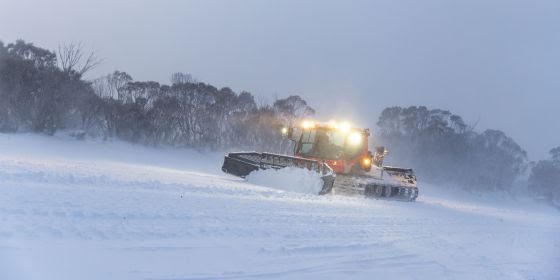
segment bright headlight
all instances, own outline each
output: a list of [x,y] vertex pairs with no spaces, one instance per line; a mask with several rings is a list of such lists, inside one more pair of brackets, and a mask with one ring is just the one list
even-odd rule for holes
[[350,145],[355,146],[360,145],[362,141],[362,137],[361,133],[356,132],[352,132],[348,137],[348,141]]
[[283,135],[287,135],[288,133],[288,128],[287,127],[283,127],[281,130],[281,132]]
[[302,127],[305,129],[309,129],[315,127],[315,124],[311,121],[306,121],[308,120],[302,122]]
[[345,122],[341,123],[338,127],[339,128],[341,132],[346,133],[348,133],[351,129],[351,125],[349,123]]

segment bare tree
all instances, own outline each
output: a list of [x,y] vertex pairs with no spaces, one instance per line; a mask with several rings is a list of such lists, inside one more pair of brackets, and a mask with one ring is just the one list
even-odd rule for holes
[[99,65],[102,61],[96,57],[95,52],[90,52],[88,55],[84,52],[82,43],[76,43],[72,42],[58,47],[58,52],[59,62],[62,70],[68,73],[74,71],[80,75],[84,75],[85,73]]

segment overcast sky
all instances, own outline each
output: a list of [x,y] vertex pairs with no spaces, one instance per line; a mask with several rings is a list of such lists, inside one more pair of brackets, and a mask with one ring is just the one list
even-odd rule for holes
[[430,108],[446,109],[460,115],[470,124],[477,124],[477,130],[492,128],[503,130],[529,152],[530,159],[543,159],[552,147],[560,145],[560,0],[494,1],[401,1],[395,0],[375,1],[69,1],[28,1],[0,0],[0,41],[11,42],[20,38],[52,50],[62,43],[82,41],[87,49],[96,50],[105,62],[87,77],[92,78],[117,70],[125,70],[137,80],[152,80],[168,83],[171,72],[188,72],[200,80],[220,87],[228,86],[237,91],[246,90],[253,93],[261,101],[271,102],[276,98],[298,93],[317,109],[319,118],[345,118],[362,125],[373,126],[381,110],[388,106],[426,105]]

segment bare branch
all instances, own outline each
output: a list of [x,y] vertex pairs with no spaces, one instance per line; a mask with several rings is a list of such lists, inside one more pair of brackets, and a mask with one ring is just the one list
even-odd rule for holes
[[63,71],[68,73],[73,72],[83,75],[100,64],[101,60],[96,57],[95,52],[91,52],[87,57],[87,59],[83,62],[84,54],[83,47],[82,43],[75,43],[74,42],[58,47],[58,54],[60,66]]
[[90,70],[98,66],[102,62],[100,58],[99,60],[96,56],[95,52],[91,52],[79,71],[80,75],[83,75]]

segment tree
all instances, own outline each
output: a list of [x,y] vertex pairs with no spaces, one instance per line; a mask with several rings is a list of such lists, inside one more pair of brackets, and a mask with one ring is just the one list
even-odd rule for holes
[[299,96],[293,95],[286,98],[276,100],[273,104],[273,110],[283,121],[287,123],[291,123],[298,119],[305,118],[315,114],[315,110],[306,104],[308,103]]
[[[388,146],[391,155],[387,159],[387,163],[404,164],[411,165],[424,180],[442,183],[450,183],[470,187],[497,188],[506,188],[512,184],[516,177],[523,173],[527,165],[527,154],[517,143],[500,131],[496,130],[488,130],[480,134],[473,131],[472,127],[468,126],[461,117],[446,110],[434,109],[429,109],[423,106],[411,106],[406,108],[396,107],[390,107],[382,111],[377,123],[379,129],[376,138],[382,144]],[[469,176],[458,175],[462,172]]]
[[114,71],[113,73],[106,76],[105,80],[108,87],[108,96],[111,98],[115,98],[119,100],[124,100],[123,94],[124,90],[128,84],[133,81],[132,77],[128,73],[119,71]]
[[56,54],[47,50],[37,47],[30,43],[19,40],[6,46],[1,43],[0,60],[0,97],[3,114],[0,120],[0,128],[4,131],[31,131],[52,134],[61,129],[70,128],[77,128],[83,120],[83,114],[87,109],[88,103],[83,101],[94,94],[90,85],[73,72],[68,72],[58,68]]
[[194,79],[192,75],[188,73],[176,72],[177,73],[173,73],[171,77],[171,85],[178,84],[197,83],[199,82],[195,79]]
[[550,159],[538,161],[532,169],[529,179],[529,187],[537,193],[545,196],[548,201],[552,203],[556,202],[557,206],[560,206],[560,161],[559,159],[560,147],[557,147],[550,150]]
[[74,73],[80,76],[82,76],[90,70],[94,68],[100,64],[101,60],[96,57],[95,52],[90,52],[88,55],[84,52],[82,43],[73,43],[73,42],[58,47],[58,55],[60,66],[63,71],[67,73]]
[[555,148],[554,148],[549,151],[549,153],[551,156],[551,161],[556,165],[560,167],[560,146]]
[[494,130],[486,130],[475,138],[472,154],[473,163],[476,163],[473,170],[476,170],[473,183],[484,184],[489,184],[489,188],[502,188],[510,186],[519,175],[525,172],[527,165],[527,153],[512,139],[506,136],[502,131]]
[[16,43],[11,43],[6,46],[5,53],[9,56],[16,57],[26,61],[30,61],[33,67],[41,69],[49,68],[53,69],[56,65],[56,55],[49,51],[35,46],[31,43],[27,43],[22,40],[17,40]]

